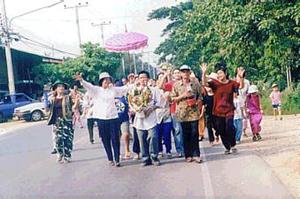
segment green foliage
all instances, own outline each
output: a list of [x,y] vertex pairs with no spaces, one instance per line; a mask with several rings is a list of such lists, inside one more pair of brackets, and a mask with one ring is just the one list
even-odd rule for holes
[[[295,85],[293,90],[286,89],[282,91],[282,113],[285,114],[295,114],[300,113],[300,84],[296,85]],[[262,91],[262,106],[265,114],[270,115],[274,114],[273,113],[272,105],[269,96],[271,92],[271,91],[270,87],[265,86]]]
[[[286,67],[292,67],[292,71],[297,71],[300,67],[300,30],[299,26],[300,12],[300,1],[275,1],[239,0],[233,1],[203,0],[201,1],[195,1],[193,6],[183,12],[178,12],[178,17],[172,17],[170,9],[154,10],[150,16],[161,16],[149,18],[154,19],[167,18],[171,20],[171,24],[178,22],[177,26],[173,27],[170,32],[169,37],[156,49],[155,53],[167,55],[172,54],[177,56],[171,61],[176,65],[188,64],[197,71],[201,62],[209,62],[210,71],[216,63],[224,59],[232,73],[237,66],[243,66],[247,69],[248,78],[255,82],[259,80],[270,83],[275,82],[282,82],[285,86],[286,82]],[[293,80],[299,80],[299,73],[292,73]]]
[[83,73],[86,80],[93,82],[97,82],[99,73],[104,72],[108,72],[115,77],[119,77],[116,73],[119,66],[120,68],[121,58],[120,54],[108,52],[97,44],[88,43],[83,45],[83,55],[79,57],[65,60],[62,64],[43,64],[36,66],[33,70],[36,77],[35,81],[42,85],[49,82],[55,82],[56,80],[60,80],[71,84],[74,82],[73,77],[77,72]]

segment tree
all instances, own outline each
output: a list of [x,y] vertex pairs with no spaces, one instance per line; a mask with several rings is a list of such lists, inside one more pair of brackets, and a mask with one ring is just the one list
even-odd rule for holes
[[[246,67],[251,80],[261,80],[265,82],[276,82],[286,83],[286,68],[291,67],[292,71],[299,71],[300,33],[299,23],[300,19],[300,2],[284,0],[276,1],[239,0],[235,1],[201,0],[203,1],[195,1],[191,10],[187,10],[180,15],[179,19],[175,18],[170,22],[174,24],[176,20],[180,21],[179,25],[173,28],[169,36],[155,51],[158,54],[173,54],[177,56],[173,62],[176,65],[187,64],[191,66],[196,70],[199,70],[199,63],[204,61],[209,63],[211,69],[218,62],[222,60],[226,62],[232,73],[237,66],[242,66]],[[293,80],[299,80],[299,73],[293,73]],[[164,18],[168,18],[167,14],[161,14]]]
[[73,77],[76,72],[81,72],[85,76],[86,80],[93,82],[97,82],[99,74],[104,71],[109,73],[113,76],[119,78],[119,75],[116,73],[121,64],[121,58],[120,54],[116,53],[109,52],[99,46],[98,44],[87,43],[82,46],[84,52],[82,56],[75,58],[70,58],[66,60],[61,64],[42,64],[34,67],[34,73],[36,77],[36,81],[40,84],[44,84],[50,82],[54,83],[57,79],[66,82],[74,82]]

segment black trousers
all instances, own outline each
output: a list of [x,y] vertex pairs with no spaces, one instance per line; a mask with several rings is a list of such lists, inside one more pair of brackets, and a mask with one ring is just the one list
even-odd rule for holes
[[196,121],[181,122],[182,131],[183,137],[183,144],[184,148],[185,158],[192,157],[200,157],[199,141],[198,126],[198,120]]
[[87,121],[87,125],[89,136],[90,142],[93,142],[94,141],[93,134],[94,120],[93,118],[88,118]]
[[[120,150],[120,124],[119,119],[109,119],[107,120],[97,119],[97,122],[99,131],[99,135],[101,138],[109,161],[113,161],[113,159],[117,162],[119,162]],[[112,149],[113,148],[114,155],[113,156]]]
[[208,133],[209,141],[210,142],[214,142],[215,138],[213,130],[214,127],[213,122],[214,122],[213,117],[212,115],[208,115],[206,119],[206,125]]
[[220,134],[222,141],[223,144],[226,149],[229,150],[236,145],[235,134],[236,134],[233,121],[233,116],[231,117],[222,117],[214,116],[215,120],[215,125],[216,131]]

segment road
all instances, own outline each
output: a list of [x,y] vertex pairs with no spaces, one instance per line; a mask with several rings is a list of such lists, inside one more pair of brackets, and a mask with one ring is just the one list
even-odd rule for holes
[[207,141],[200,143],[202,156],[205,160],[203,164],[185,163],[183,159],[163,159],[161,166],[141,167],[138,161],[130,160],[121,162],[123,166],[119,168],[108,166],[103,147],[97,135],[97,142],[93,145],[89,144],[87,130],[76,129],[74,142],[73,161],[68,164],[57,164],[55,155],[50,155],[51,147],[51,128],[40,122],[39,124],[14,131],[0,136],[0,198],[35,198],[39,199],[46,198],[108,198],[112,199],[117,198],[204,198],[215,199],[224,198],[233,199],[238,198],[285,199],[294,198],[275,175],[267,164],[254,152],[248,149],[241,144],[237,155],[223,155],[224,150],[221,145],[212,147],[208,146]]

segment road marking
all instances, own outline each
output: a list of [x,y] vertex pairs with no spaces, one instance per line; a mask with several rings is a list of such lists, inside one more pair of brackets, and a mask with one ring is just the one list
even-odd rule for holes
[[202,175],[203,185],[205,196],[206,199],[215,199],[215,197],[212,186],[209,170],[206,161],[206,156],[204,148],[202,142],[200,142],[200,149],[202,149],[201,155],[204,162],[204,163],[201,164]]

